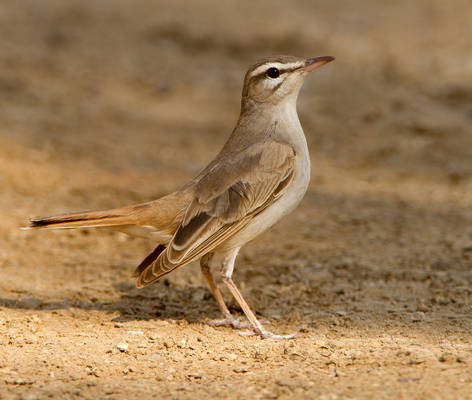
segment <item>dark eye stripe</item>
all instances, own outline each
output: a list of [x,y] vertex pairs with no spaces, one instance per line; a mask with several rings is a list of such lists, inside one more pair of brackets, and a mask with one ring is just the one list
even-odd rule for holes
[[[277,68],[279,71],[279,76],[285,73],[290,72],[291,72],[297,68],[284,68],[286,69],[281,68]],[[261,76],[265,77],[266,75],[267,70],[263,71],[257,75],[255,76]]]
[[279,69],[280,75],[285,74],[283,73],[291,72],[297,68],[286,68],[284,69]]
[[[259,74],[255,75],[250,78],[250,81],[253,82],[263,79],[271,79],[266,76],[267,69],[264,69],[266,70],[260,72]],[[295,67],[291,68],[279,68],[279,77],[283,75],[284,73],[291,72],[299,68],[300,67]]]

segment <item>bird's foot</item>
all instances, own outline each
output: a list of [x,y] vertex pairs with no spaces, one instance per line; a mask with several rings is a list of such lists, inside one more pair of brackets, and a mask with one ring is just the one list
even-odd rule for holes
[[[231,327],[235,329],[251,329],[254,327],[248,322],[244,322],[240,320],[242,319],[231,317],[227,317],[225,318],[213,320],[206,322],[207,325],[212,326],[224,326]],[[259,321],[263,324],[270,324],[270,322],[266,320]]]
[[206,322],[207,325],[214,326],[219,326],[217,327],[224,326],[231,327],[235,329],[248,329],[252,326],[247,322],[244,322],[237,318],[231,317],[226,317],[228,318],[217,319]]
[[299,336],[297,333],[286,335],[278,335],[268,332],[257,327],[251,327],[252,331],[235,332],[239,335],[244,336],[259,336],[263,339],[282,340],[286,340],[293,339]]

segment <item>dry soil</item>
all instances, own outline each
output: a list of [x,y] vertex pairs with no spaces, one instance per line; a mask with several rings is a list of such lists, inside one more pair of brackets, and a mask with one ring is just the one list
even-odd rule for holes
[[[150,399],[243,398],[266,399],[472,399],[472,130],[471,1],[289,1],[187,2],[166,1],[20,0],[1,3],[0,9],[0,399]],[[237,119],[242,78],[247,67],[263,56],[281,53],[304,56],[333,55],[338,59],[310,76],[299,98],[299,112],[312,155],[312,183],[302,205],[290,216],[241,251],[234,276],[251,306],[270,323],[269,329],[277,333],[299,332],[299,338],[286,342],[239,336],[231,329],[206,326],[205,322],[220,315],[196,264],[188,265],[145,291],[136,289],[130,274],[154,244],[107,230],[20,232],[28,216],[112,207],[150,200],[173,190],[199,171],[219,149]],[[233,313],[243,314],[228,296]]]

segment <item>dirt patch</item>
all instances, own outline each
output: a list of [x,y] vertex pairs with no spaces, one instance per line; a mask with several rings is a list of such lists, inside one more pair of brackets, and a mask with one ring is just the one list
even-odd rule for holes
[[[394,9],[375,1],[302,2],[200,2],[193,4],[165,1],[108,2],[47,0],[39,4],[24,0],[3,4],[0,13],[0,275],[0,399],[84,398],[89,399],[198,398],[471,398],[472,329],[472,173],[470,19],[472,9],[468,1],[456,1],[454,7],[434,1],[398,2]],[[113,207],[157,198],[185,182],[209,161],[228,136],[237,117],[242,79],[246,68],[260,57],[278,53],[338,56],[335,62],[311,76],[299,98],[299,111],[312,154],[312,182],[306,197],[296,212],[240,252],[234,277],[254,310],[271,323],[271,331],[283,333],[300,332],[299,339],[283,342],[241,337],[229,329],[206,326],[205,321],[219,316],[217,307],[195,263],[151,287],[138,291],[130,274],[154,244],[106,230],[46,232],[18,231],[28,216]],[[228,295],[232,312],[242,313]]]

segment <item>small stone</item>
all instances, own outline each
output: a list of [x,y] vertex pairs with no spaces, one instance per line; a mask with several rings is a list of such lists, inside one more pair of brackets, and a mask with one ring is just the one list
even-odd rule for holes
[[332,364],[330,364],[328,368],[329,368],[329,375],[332,377],[338,377],[339,375],[336,369],[336,367],[333,362]]
[[199,379],[203,379],[203,376],[197,373],[190,373],[186,375],[190,378]]
[[280,379],[275,382],[275,383],[280,386],[285,387],[283,386],[290,388],[295,387],[294,382],[288,379]]
[[237,368],[232,370],[234,371],[232,372],[239,373],[247,373],[248,371],[248,369],[244,368]]
[[424,320],[425,318],[425,313],[420,311],[416,311],[418,312],[414,312],[411,317],[413,323],[414,322],[420,322]]
[[116,347],[122,352],[126,352],[128,349],[128,344],[125,342],[121,342],[116,345]]
[[428,311],[428,307],[423,303],[419,303],[417,306],[416,311],[420,312],[424,312],[423,313]]
[[39,317],[35,314],[36,315],[32,315],[31,318],[31,319],[33,322],[37,322],[36,323],[41,321]]
[[326,346],[321,346],[319,351],[318,352],[321,356],[326,357],[330,357],[333,351]]
[[36,395],[32,393],[28,393],[30,394],[26,394],[26,395],[21,397],[22,400],[39,400],[40,398]]
[[455,357],[452,353],[448,352],[443,352],[439,357],[438,359],[439,361],[444,363],[446,362],[450,363],[456,361],[457,357]]

